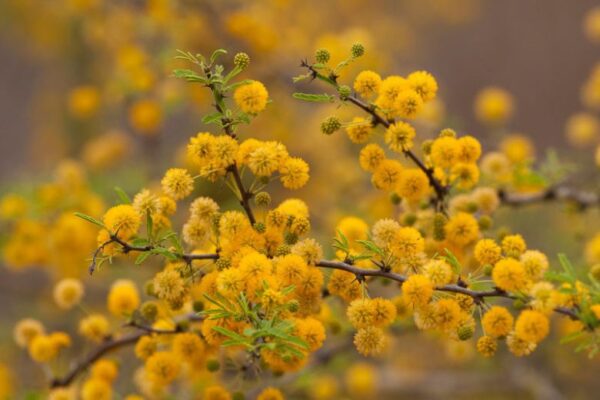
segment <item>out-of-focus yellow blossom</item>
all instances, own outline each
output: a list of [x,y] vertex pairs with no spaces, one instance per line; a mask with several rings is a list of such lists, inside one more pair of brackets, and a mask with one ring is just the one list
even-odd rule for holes
[[480,91],[477,95],[475,102],[475,113],[477,117],[481,122],[492,125],[502,125],[509,121],[512,117],[514,110],[514,100],[511,94],[502,88],[494,87],[489,87]]

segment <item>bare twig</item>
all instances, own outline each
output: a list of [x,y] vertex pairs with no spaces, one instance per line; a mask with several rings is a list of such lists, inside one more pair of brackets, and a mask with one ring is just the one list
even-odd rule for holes
[[511,193],[504,190],[499,190],[498,195],[502,203],[509,206],[516,207],[527,205],[553,201],[563,201],[570,202],[576,205],[579,209],[583,210],[594,207],[600,207],[600,196],[591,192],[580,191],[572,188],[560,186],[555,186],[539,192],[523,194],[515,193]]

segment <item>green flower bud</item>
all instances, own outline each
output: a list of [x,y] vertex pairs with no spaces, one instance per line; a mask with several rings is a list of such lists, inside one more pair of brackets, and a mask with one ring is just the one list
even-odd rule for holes
[[411,226],[415,224],[417,220],[417,215],[413,213],[408,213],[403,216],[403,221],[406,226]]
[[484,275],[488,276],[492,276],[493,266],[489,264],[487,264],[483,267],[483,271]]
[[152,301],[148,301],[143,303],[140,309],[140,311],[144,319],[150,322],[154,322],[158,313],[158,307],[156,303]]
[[203,302],[199,300],[195,300],[193,303],[193,308],[194,312],[200,312],[204,310],[204,304]]
[[265,207],[270,205],[271,201],[271,197],[269,193],[264,191],[257,193],[254,197],[254,201],[257,206],[263,206]]
[[485,216],[481,216],[478,222],[480,229],[483,231],[490,229],[493,225],[493,221],[491,217],[484,215]]
[[253,226],[255,230],[256,231],[260,233],[264,233],[266,231],[266,227],[264,223],[262,222],[255,222]]
[[219,259],[215,261],[215,265],[218,270],[222,270],[230,267],[231,265],[231,260],[227,258],[219,258]]
[[431,149],[433,144],[433,140],[429,139],[424,141],[423,141],[421,145],[422,152],[426,155],[428,155],[431,153]]
[[436,213],[433,220],[433,236],[434,240],[439,241],[443,241],[445,238],[445,225],[447,221],[447,220],[446,216],[442,213]]
[[354,43],[352,46],[351,51],[352,57],[357,58],[362,56],[363,55],[364,55],[365,50],[364,46],[360,43]]
[[447,128],[440,131],[439,136],[440,137],[456,137],[457,135],[456,133],[453,129]]
[[284,239],[286,244],[291,245],[295,244],[298,240],[298,235],[291,232],[286,232]]
[[464,325],[460,326],[457,330],[457,335],[459,339],[459,340],[464,341],[469,339],[473,337],[474,331],[473,326]]
[[333,116],[331,116],[321,123],[321,130],[323,134],[329,135],[333,134],[335,132],[340,129],[342,125],[340,121],[337,117]]
[[144,285],[144,292],[147,296],[156,297],[156,294],[154,288],[154,284],[152,280],[148,280]]
[[291,300],[287,305],[288,310],[293,313],[297,312],[299,310],[300,306],[299,302],[296,300]]
[[390,195],[390,202],[391,200],[392,204],[397,205],[402,201],[402,199],[397,193],[393,192]]
[[466,211],[469,213],[474,213],[478,211],[479,207],[477,203],[473,202],[469,202],[466,206]]
[[517,299],[513,301],[513,306],[516,310],[520,310],[526,307],[526,303],[521,299]]
[[276,248],[274,256],[282,256],[287,255],[291,253],[291,248],[289,245],[285,244],[282,244]]
[[341,99],[344,100],[348,98],[351,94],[351,89],[349,86],[345,85],[340,85],[338,88],[338,92],[339,94]]
[[330,57],[330,54],[328,50],[323,48],[321,48],[316,51],[315,56],[316,62],[321,64],[325,64],[329,61]]
[[234,65],[240,68],[240,69],[244,69],[249,65],[250,61],[250,57],[246,53],[242,52],[238,53],[234,56]]
[[208,371],[213,372],[215,372],[219,370],[220,368],[220,363],[218,360],[214,359],[209,359],[206,363],[206,367]]

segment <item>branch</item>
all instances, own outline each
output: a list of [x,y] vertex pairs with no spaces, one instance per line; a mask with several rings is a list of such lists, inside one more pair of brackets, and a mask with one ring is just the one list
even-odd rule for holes
[[514,193],[510,193],[505,190],[498,190],[498,195],[502,203],[509,206],[516,207],[532,204],[554,201],[561,201],[572,202],[581,210],[596,207],[600,207],[600,196],[594,193],[581,191],[567,187],[554,186],[542,191],[524,194]]

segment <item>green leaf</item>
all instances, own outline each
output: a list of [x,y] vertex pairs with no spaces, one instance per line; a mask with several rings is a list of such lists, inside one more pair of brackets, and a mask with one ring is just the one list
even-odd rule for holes
[[571,342],[581,338],[581,337],[586,335],[586,333],[581,331],[576,331],[578,332],[573,332],[565,336],[560,339],[560,343],[563,344]]
[[121,204],[130,204],[132,203],[131,199],[123,189],[115,185],[114,190],[118,196],[121,202]]
[[217,122],[220,122],[223,117],[223,116],[220,112],[216,112],[207,115],[202,118],[202,122],[205,124],[209,124]]
[[249,84],[253,81],[249,79],[245,79],[245,80],[240,81],[227,86],[224,89],[224,91],[230,91],[235,89],[238,87]]
[[81,213],[77,212],[76,211],[74,215],[85,220],[98,226],[102,228],[106,229],[105,225],[101,222],[98,220],[88,215]]
[[447,255],[448,256],[444,256],[444,258],[451,266],[455,274],[460,275],[462,268],[461,264],[460,263],[456,257],[450,250],[446,249],[444,249]]
[[380,256],[384,256],[384,251],[373,242],[368,240],[358,240],[357,242],[361,244],[368,250]]
[[212,329],[217,332],[234,340],[244,344],[248,345],[250,344],[247,338],[236,333],[226,328],[218,326],[213,326]]
[[326,103],[324,102],[332,103],[335,101],[335,97],[331,95],[327,94],[311,94],[307,93],[295,92],[292,96],[296,99],[305,101],[310,102],[317,102]]
[[139,265],[143,263],[151,254],[151,252],[143,252],[136,258],[135,263],[135,265]]
[[210,58],[210,62],[211,64],[215,62],[219,56],[227,54],[227,52],[225,49],[219,48],[213,52]]
[[178,78],[186,80],[187,82],[208,84],[208,80],[204,77],[200,76],[195,72],[191,70],[187,69],[176,69],[173,71],[173,75]]
[[576,278],[576,275],[575,270],[573,266],[564,253],[559,253],[558,256],[559,261],[565,272],[571,277]]

